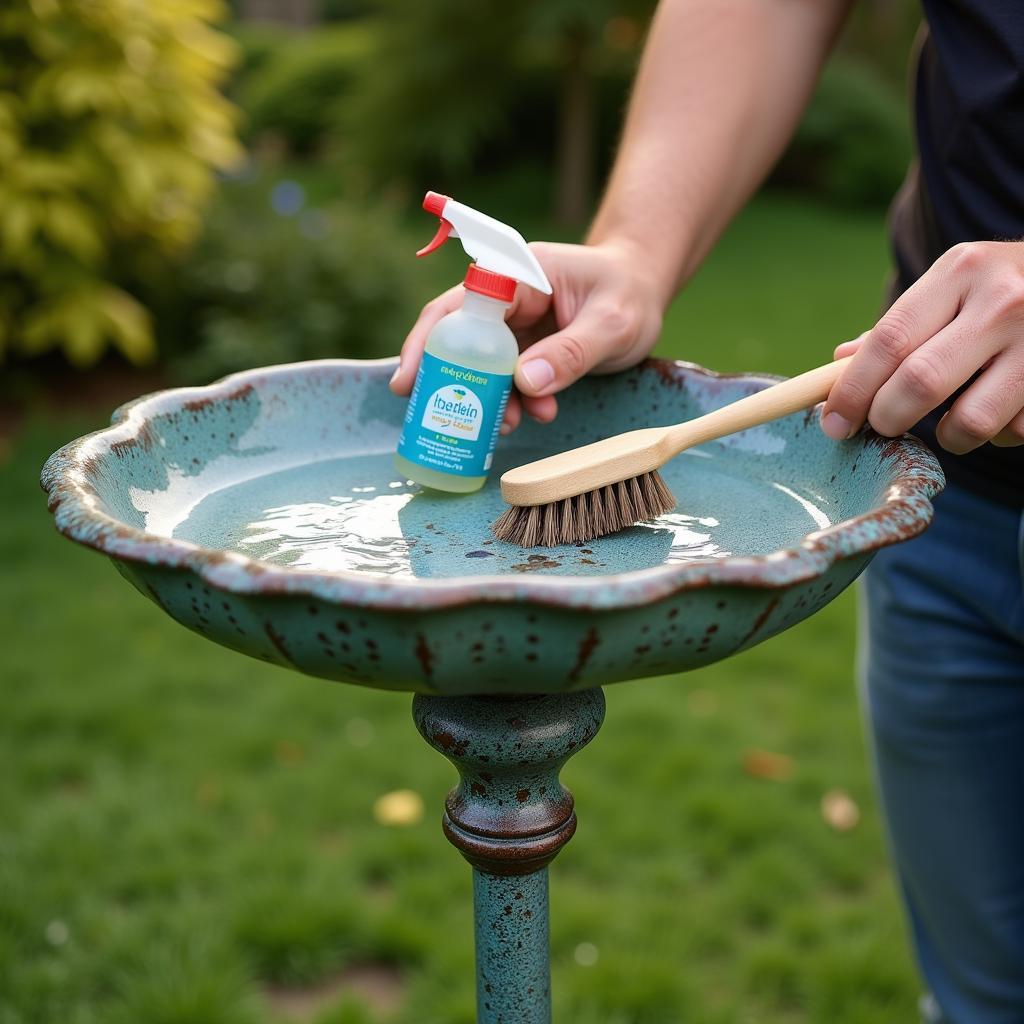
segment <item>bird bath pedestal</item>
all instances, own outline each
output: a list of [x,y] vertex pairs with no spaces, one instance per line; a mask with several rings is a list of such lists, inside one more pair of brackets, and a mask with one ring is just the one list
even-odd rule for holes
[[396,475],[391,459],[405,407],[386,388],[396,362],[329,360],[247,371],[206,387],[163,391],[120,408],[109,428],[73,442],[50,457],[41,476],[57,526],[67,537],[105,553],[136,588],[184,626],[242,653],[322,678],[415,694],[414,721],[427,742],[456,765],[460,781],[445,801],[444,833],[473,866],[476,922],[478,1018],[481,1024],[543,1024],[551,1019],[546,866],[576,830],[572,798],[557,780],[561,766],[595,736],[604,714],[603,684],[699,668],[773,636],[823,607],[863,570],[875,549],[914,537],[927,526],[943,476],[931,454],[914,438],[883,439],[867,430],[838,445],[823,437],[813,410],[686,452],[662,471],[680,506],[659,520],[587,544],[526,551],[493,540],[488,526],[503,509],[496,479],[501,469],[636,427],[672,423],[706,412],[768,385],[770,377],[717,375],[688,364],[651,360],[624,374],[581,381],[562,397],[559,418],[546,428],[528,422],[500,446],[493,479],[477,494],[456,498],[424,491]]
[[605,700],[600,688],[575,693],[518,698],[416,696],[412,705],[417,728],[431,746],[446,756],[458,768],[460,781],[447,798],[443,823],[445,835],[473,866],[478,1020],[490,1024],[517,1022],[541,1024],[550,1020],[550,986],[547,866],[576,830],[572,796],[559,784],[559,768],[594,737],[604,718]]

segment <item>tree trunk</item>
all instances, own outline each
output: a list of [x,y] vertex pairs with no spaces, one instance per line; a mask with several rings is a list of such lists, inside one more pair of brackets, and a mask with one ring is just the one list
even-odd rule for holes
[[554,216],[559,223],[574,226],[582,224],[590,215],[593,198],[595,117],[594,84],[587,65],[589,34],[584,26],[574,26],[566,32],[564,43],[565,62],[558,133]]

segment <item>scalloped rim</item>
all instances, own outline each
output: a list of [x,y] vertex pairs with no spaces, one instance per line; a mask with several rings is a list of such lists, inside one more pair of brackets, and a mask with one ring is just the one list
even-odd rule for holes
[[[216,588],[239,594],[306,596],[348,606],[413,611],[489,602],[518,602],[570,608],[606,609],[642,606],[685,591],[716,585],[780,589],[821,576],[835,563],[914,537],[929,525],[933,512],[931,500],[944,486],[944,476],[934,455],[917,439],[909,435],[888,440],[867,429],[861,432],[864,443],[882,446],[886,456],[903,464],[891,481],[881,506],[806,536],[800,544],[768,554],[669,564],[604,576],[586,577],[536,577],[482,576],[411,580],[382,578],[346,571],[327,573],[290,570],[233,552],[207,549],[187,541],[157,536],[122,522],[99,510],[88,480],[89,464],[98,456],[109,454],[113,445],[140,438],[151,415],[175,411],[191,400],[225,401],[276,376],[350,367],[387,380],[398,363],[396,358],[372,360],[331,359],[287,364],[239,372],[206,386],[164,390],[133,400],[114,411],[111,426],[77,439],[49,456],[40,479],[58,530],[70,539],[122,561],[191,571]],[[765,374],[722,374],[679,360],[648,359],[637,368],[670,377],[697,375],[716,382],[741,380],[758,383],[779,379]],[[858,541],[852,546],[844,542],[852,535]]]

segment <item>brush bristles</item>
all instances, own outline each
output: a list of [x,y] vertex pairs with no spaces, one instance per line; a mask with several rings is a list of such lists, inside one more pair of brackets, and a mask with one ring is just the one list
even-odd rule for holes
[[493,525],[492,531],[498,539],[524,547],[546,546],[581,542],[621,530],[638,522],[652,519],[673,509],[676,504],[675,498],[656,470],[633,478],[551,503],[534,506],[510,506]]

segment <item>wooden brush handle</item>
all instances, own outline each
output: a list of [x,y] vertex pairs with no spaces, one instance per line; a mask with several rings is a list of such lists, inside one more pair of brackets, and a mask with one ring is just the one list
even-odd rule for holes
[[667,428],[672,455],[677,454],[685,449],[772,421],[810,407],[825,399],[845,367],[853,357],[848,356],[772,385],[765,389],[695,419]]
[[511,505],[527,506],[547,504],[655,471],[684,449],[768,422],[805,409],[824,399],[851,357],[847,357],[771,386],[710,413],[677,425],[637,429],[508,470],[501,478],[502,496]]

